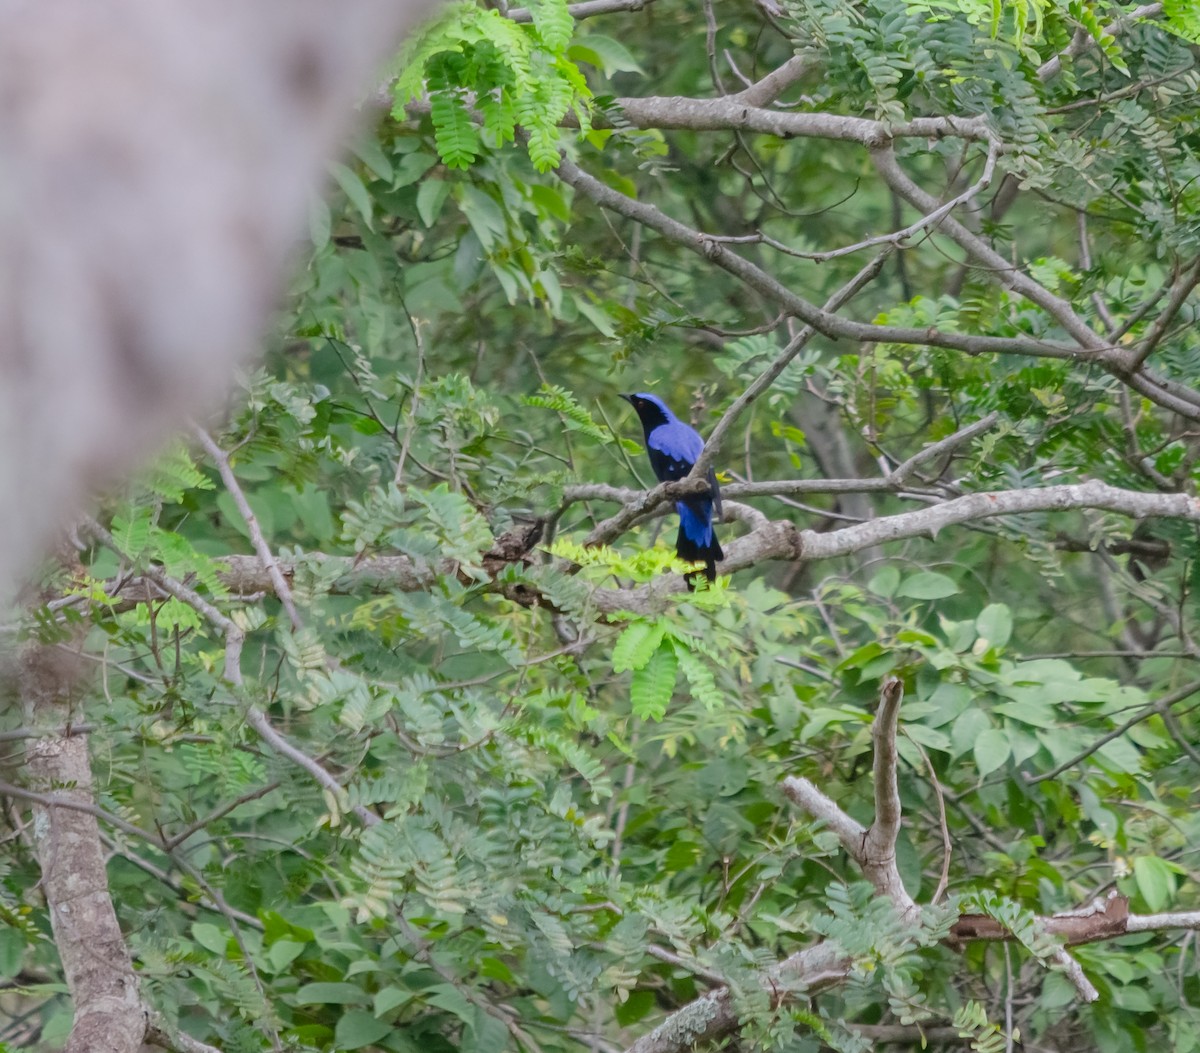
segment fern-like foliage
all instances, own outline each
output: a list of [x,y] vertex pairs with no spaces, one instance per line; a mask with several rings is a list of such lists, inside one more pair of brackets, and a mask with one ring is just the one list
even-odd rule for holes
[[468,2],[449,5],[440,18],[412,38],[399,61],[399,75],[394,86],[394,115],[404,117],[405,106],[424,95],[428,98],[438,154],[449,169],[467,169],[487,146],[496,147],[515,138],[517,125],[524,129],[530,159],[540,172],[556,167],[561,157],[559,123],[573,107],[584,129],[590,128],[589,111],[590,90],[578,67],[565,55],[575,28],[565,0],[536,0],[530,7],[532,22],[519,25],[496,11]]
[[522,401],[525,405],[553,410],[561,415],[567,428],[579,432],[602,443],[613,442],[613,436],[596,422],[589,411],[578,403],[574,395],[566,389],[558,386],[543,383],[537,394],[523,397]]

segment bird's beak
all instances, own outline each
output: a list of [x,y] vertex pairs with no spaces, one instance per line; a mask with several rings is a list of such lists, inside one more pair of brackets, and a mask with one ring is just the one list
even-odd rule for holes
[[620,397],[624,399],[632,404],[634,397],[632,394],[624,393],[620,393]]

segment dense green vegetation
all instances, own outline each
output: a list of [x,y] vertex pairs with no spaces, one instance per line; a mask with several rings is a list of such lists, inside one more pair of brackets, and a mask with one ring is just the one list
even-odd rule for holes
[[[572,19],[562,2],[540,0],[524,15],[455,4],[401,56],[394,106],[331,172],[339,191],[312,207],[311,236],[262,370],[244,379],[229,413],[78,529],[79,559],[49,570],[22,630],[33,646],[83,650],[93,668],[69,698],[10,709],[0,881],[3,1048],[57,1048],[71,1023],[29,833],[22,764],[33,733],[88,734],[112,899],[164,1042],[194,1050],[178,1031],[223,1050],[681,1050],[698,1034],[748,1049],[948,1048],[1070,1050],[1200,1049],[1199,922],[1200,645],[1195,641],[1200,410],[1196,285],[1200,280],[1200,123],[1195,18],[1183,4],[1121,20],[1134,5],[810,0],[673,4]],[[787,346],[795,356],[728,429],[715,460],[727,495],[724,574],[711,589],[684,590],[669,503],[610,522],[652,483],[635,417],[617,392],[653,390],[705,434]],[[846,852],[840,821],[873,821],[878,767],[898,756],[899,827],[892,882]],[[1145,925],[1063,950],[1050,916],[1095,905],[1089,918],[1123,917],[1118,895]],[[903,685],[898,734],[872,743],[872,718],[893,677]],[[822,790],[841,812],[821,821],[780,787],[790,775]],[[1001,923],[1012,939],[947,939],[961,915]],[[822,944],[836,961],[788,958]]]

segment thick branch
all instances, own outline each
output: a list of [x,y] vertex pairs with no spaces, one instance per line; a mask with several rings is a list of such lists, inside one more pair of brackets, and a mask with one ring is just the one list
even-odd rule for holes
[[[1002,516],[1087,509],[1103,510],[1137,518],[1169,518],[1200,522],[1200,501],[1187,495],[1124,490],[1096,481],[1078,484],[970,494],[921,509],[888,516],[825,533],[799,529],[790,521],[771,521],[727,543],[723,569],[728,573],[774,559],[815,561],[843,557],[888,542],[923,536],[934,537],[946,527]],[[299,562],[277,560],[281,573],[289,580],[306,563],[337,574],[330,591],[345,594],[388,590],[415,591],[432,586],[439,574],[454,574],[454,562],[418,568],[404,556],[383,556],[357,560],[353,557],[308,553]],[[592,598],[602,615],[621,610],[647,614],[659,610],[683,587],[678,576],[664,575],[649,585],[626,589],[597,589]],[[705,489],[706,481],[685,479],[641,493],[594,486],[572,488],[574,498],[636,496],[619,514],[622,531],[643,514],[680,495]],[[237,595],[271,593],[271,577],[255,555],[232,555],[216,558],[224,584]],[[144,578],[112,581],[106,587],[137,602],[145,602]],[[147,569],[146,576],[175,595],[199,599],[193,591],[170,579],[159,569]],[[506,563],[524,561],[524,554],[503,559],[485,558],[484,568],[495,575]],[[613,516],[590,534],[611,540],[619,516]],[[734,484],[728,492],[754,493],[758,484]],[[816,480],[811,491],[798,486],[796,492],[822,492]],[[218,612],[220,629],[232,621]],[[861,489],[891,489],[883,484]]]
[[897,868],[895,849],[901,822],[901,809],[897,777],[896,731],[903,686],[899,678],[889,678],[884,683],[873,728],[875,818],[870,828],[866,830],[806,778],[788,777],[783,784],[784,793],[798,806],[823,823],[836,834],[843,847],[880,894],[890,899],[904,918],[915,922],[919,916],[919,909],[904,887]]
[[[642,10],[655,0],[582,0],[582,2],[568,5],[568,10],[572,17],[578,20],[610,13],[621,13]],[[507,17],[515,23],[528,23],[533,21],[532,12],[527,8],[512,8],[507,11]]]
[[758,86],[753,86],[741,94],[708,99],[684,96],[621,98],[615,100],[627,120],[637,128],[684,129],[698,131],[747,131],[773,135],[781,138],[806,137],[855,142],[870,148],[880,147],[898,138],[937,139],[951,137],[975,141],[989,141],[993,136],[985,117],[926,117],[893,124],[857,117],[819,112],[790,112],[749,105],[747,97]]
[[898,756],[896,742],[898,716],[903,694],[903,683],[894,677],[884,681],[873,728],[875,818],[862,845],[861,853],[865,875],[904,912],[915,911],[915,905],[905,889],[898,873],[895,852],[902,816],[897,773]]
[[[676,1011],[653,1030],[632,1044],[626,1053],[679,1053],[730,1034],[738,1028],[739,1022],[729,989],[723,987],[707,994]],[[852,963],[833,943],[825,943],[796,953],[763,975],[761,984],[771,995],[775,1005],[800,993],[811,993],[845,978]]]
[[[136,975],[116,915],[107,881],[106,861],[96,817],[88,810],[34,803],[33,841],[55,942],[75,1011],[66,1053],[137,1053],[145,1035],[145,1022]],[[87,735],[36,739],[27,749],[25,772],[35,793],[49,791],[84,806],[95,807]],[[53,646],[33,645],[20,657],[19,682],[22,698],[32,722],[62,719],[59,711],[69,709],[80,673],[78,665]]]

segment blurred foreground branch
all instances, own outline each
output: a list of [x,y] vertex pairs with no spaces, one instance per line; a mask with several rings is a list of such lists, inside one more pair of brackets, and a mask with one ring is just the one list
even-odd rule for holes
[[346,137],[355,102],[407,26],[432,5],[428,0],[370,0],[335,6],[314,0],[208,0],[159,5],[124,0],[98,5],[79,0],[7,6],[0,54],[0,359],[0,605],[10,600],[20,578],[94,492],[140,462],[188,415],[207,410],[227,391],[235,366],[250,355],[281,289],[290,250],[303,232],[308,202],[321,186],[324,160]]

